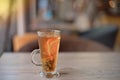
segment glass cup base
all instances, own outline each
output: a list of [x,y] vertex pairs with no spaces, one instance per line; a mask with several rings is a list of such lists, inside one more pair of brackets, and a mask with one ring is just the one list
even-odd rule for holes
[[42,77],[49,78],[55,78],[60,77],[60,76],[59,72],[47,72],[49,73],[40,72],[40,76]]

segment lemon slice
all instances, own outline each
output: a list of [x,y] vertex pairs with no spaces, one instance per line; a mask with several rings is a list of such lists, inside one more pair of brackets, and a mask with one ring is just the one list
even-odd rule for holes
[[48,40],[47,44],[48,50],[48,55],[51,56],[51,49],[53,45],[59,42],[59,38],[57,36],[56,38],[52,38],[54,39],[50,42]]

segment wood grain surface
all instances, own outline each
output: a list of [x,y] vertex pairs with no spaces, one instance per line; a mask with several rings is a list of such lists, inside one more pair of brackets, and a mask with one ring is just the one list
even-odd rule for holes
[[[88,53],[79,53],[79,51],[76,55],[73,51],[73,53],[67,53],[69,54],[61,53],[59,54],[58,65],[57,69],[61,74],[62,75],[58,78],[54,79],[51,80],[120,80],[120,54],[118,53],[109,53],[109,54],[97,52],[92,53],[86,52]],[[39,73],[41,69],[41,67],[37,66],[39,67],[34,66],[31,62],[31,58],[30,54],[21,53],[17,54],[9,53],[5,53],[0,59],[0,80],[46,80],[48,79],[42,78],[39,76]]]

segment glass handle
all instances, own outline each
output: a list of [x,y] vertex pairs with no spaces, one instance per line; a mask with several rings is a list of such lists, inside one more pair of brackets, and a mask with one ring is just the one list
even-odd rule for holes
[[41,63],[38,63],[35,59],[36,54],[39,54],[40,53],[40,49],[36,49],[32,51],[31,55],[31,59],[32,63],[36,65],[37,66],[41,66]]

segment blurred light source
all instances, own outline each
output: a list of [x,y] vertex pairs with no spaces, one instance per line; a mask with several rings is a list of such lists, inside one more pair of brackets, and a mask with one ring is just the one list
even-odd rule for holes
[[109,4],[111,8],[115,8],[116,6],[116,5],[115,1],[111,0],[109,2]]
[[0,16],[4,19],[6,19],[8,15],[9,4],[10,0],[0,0]]

